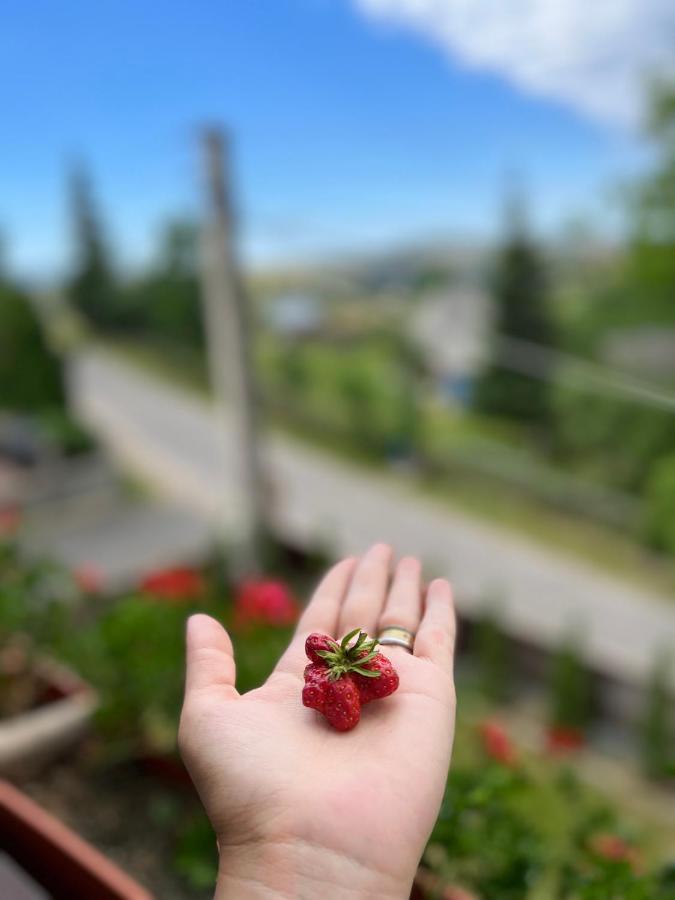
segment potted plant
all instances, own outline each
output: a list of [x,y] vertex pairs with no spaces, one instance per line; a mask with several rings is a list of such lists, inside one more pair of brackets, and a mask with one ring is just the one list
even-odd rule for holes
[[73,900],[80,897],[89,900],[152,900],[152,895],[93,847],[8,782],[0,780],[0,832],[2,836],[2,848],[6,856],[0,860],[0,897],[49,897],[55,900]]

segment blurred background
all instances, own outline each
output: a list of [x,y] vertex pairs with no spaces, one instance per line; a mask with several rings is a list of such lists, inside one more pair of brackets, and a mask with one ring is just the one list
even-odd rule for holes
[[[207,610],[229,625],[237,650],[241,691],[261,683],[272,668],[319,573],[332,561],[382,539],[453,582],[460,621],[458,738],[446,798],[418,877],[418,898],[674,898],[675,889],[675,226],[675,14],[666,0],[590,5],[564,0],[279,0],[275,3],[10,3],[3,5],[0,64],[5,129],[0,180],[0,768],[1,896],[139,898],[210,897],[216,868],[215,842],[175,751],[175,733],[182,689],[184,620],[194,609]],[[101,859],[84,859],[66,839],[50,854],[30,798],[115,862],[116,888]]]

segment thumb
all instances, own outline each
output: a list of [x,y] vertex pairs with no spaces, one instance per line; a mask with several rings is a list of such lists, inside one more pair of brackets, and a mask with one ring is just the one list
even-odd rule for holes
[[238,696],[235,687],[235,665],[232,642],[227,632],[218,621],[205,614],[195,614],[188,619],[186,629],[186,698],[194,692],[210,688],[220,688],[224,693],[233,697]]

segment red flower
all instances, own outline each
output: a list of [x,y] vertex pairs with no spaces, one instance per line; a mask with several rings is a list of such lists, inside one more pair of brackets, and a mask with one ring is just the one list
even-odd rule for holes
[[502,764],[509,766],[514,765],[517,761],[517,753],[507,733],[501,724],[493,720],[486,720],[479,724],[479,732],[485,753],[492,759]]
[[297,620],[299,609],[296,601],[287,585],[280,581],[274,580],[247,580],[240,585],[235,598],[235,623],[240,626],[256,623],[263,623],[281,627],[292,624]]
[[170,601],[177,601],[193,599],[203,596],[206,590],[206,583],[202,574],[194,568],[178,566],[160,570],[147,574],[141,581],[140,586],[141,590],[159,599]]
[[590,837],[589,844],[590,850],[597,856],[605,860],[615,862],[627,862],[633,870],[639,867],[639,854],[636,848],[619,836],[611,833],[599,833]]
[[74,570],[72,574],[75,581],[80,591],[86,594],[98,594],[102,589],[105,581],[102,571],[95,564],[85,563]]
[[546,735],[546,748],[549,753],[554,754],[563,754],[573,752],[582,748],[585,743],[585,738],[583,733],[578,729],[562,726],[550,726]]
[[21,523],[22,516],[21,511],[18,507],[13,505],[0,507],[0,537],[11,537],[18,529]]

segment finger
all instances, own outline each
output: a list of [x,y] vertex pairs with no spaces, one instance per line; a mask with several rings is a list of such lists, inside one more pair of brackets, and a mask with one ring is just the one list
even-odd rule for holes
[[[376,634],[382,629],[388,626],[401,626],[415,635],[418,629],[422,613],[422,595],[421,566],[418,560],[412,557],[403,557],[397,565],[390,590],[381,613]],[[403,648],[399,648],[394,645],[386,645],[386,652],[408,652]]]
[[375,633],[380,614],[385,600],[389,579],[392,550],[390,546],[378,542],[368,550],[358,563],[355,570],[340,612],[338,623],[338,637],[342,637],[350,631],[358,627],[362,628],[372,635]]
[[203,614],[195,614],[188,619],[186,629],[186,698],[195,692],[207,689],[220,688],[225,696],[236,697],[235,682],[235,664],[232,643],[225,629],[215,619]]
[[456,627],[456,618],[450,584],[444,579],[437,579],[431,582],[427,591],[425,609],[416,638],[414,648],[414,655],[420,658],[426,658],[451,674],[453,664]]
[[307,635],[313,632],[325,633],[332,637],[336,636],[339,611],[357,562],[356,558],[346,558],[332,567],[320,582],[300,619],[294,636],[288,648],[279,661],[275,671],[291,671],[299,674],[305,661],[304,645]]
[[332,567],[323,578],[314,592],[299,621],[297,631],[301,633],[309,633],[313,631],[324,632],[330,636],[336,636],[336,632],[340,608],[356,567],[357,558],[351,557],[343,560]]

